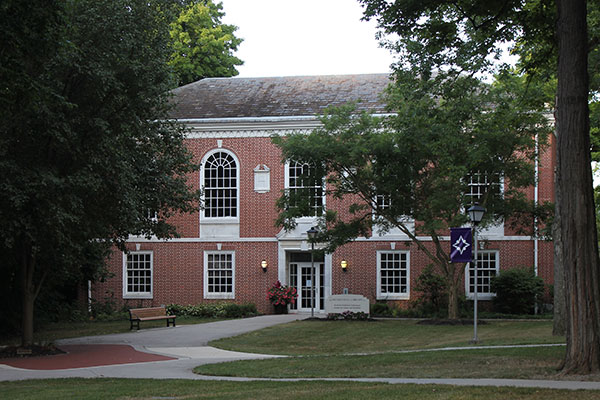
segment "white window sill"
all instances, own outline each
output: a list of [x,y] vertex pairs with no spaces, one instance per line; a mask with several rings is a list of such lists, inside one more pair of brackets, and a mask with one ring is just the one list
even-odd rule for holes
[[[479,301],[480,300],[491,300],[495,298],[496,296],[496,294],[495,293],[489,294],[491,293],[478,293],[477,297]],[[466,295],[466,298],[469,300],[474,300],[474,294],[472,293],[470,293]]]
[[151,293],[129,293],[123,295],[123,299],[153,299],[153,294]]
[[223,293],[221,294],[206,294],[204,295],[204,299],[235,299],[235,297],[233,293]]
[[376,300],[383,300],[381,301],[388,300],[409,300],[411,295],[407,294],[378,294]]
[[239,218],[235,217],[203,217],[199,220],[201,224],[239,224]]

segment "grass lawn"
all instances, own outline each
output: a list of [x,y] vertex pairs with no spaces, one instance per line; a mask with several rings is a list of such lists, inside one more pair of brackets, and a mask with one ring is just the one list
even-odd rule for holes
[[[398,320],[384,320],[382,321],[300,321],[268,328],[231,338],[223,339],[211,342],[212,346],[230,350],[255,353],[289,355],[330,355],[381,352],[416,349],[441,348],[451,346],[470,346],[469,342],[473,336],[473,327],[469,325],[418,325],[416,321]],[[552,343],[565,343],[564,337],[552,337],[552,321],[494,321],[478,327],[478,335],[483,345],[547,344]]]
[[598,391],[580,391],[519,388],[473,387],[460,387],[436,385],[394,385],[378,383],[330,382],[243,382],[164,380],[94,379],[58,379],[56,380],[36,380],[17,382],[0,382],[0,398],[13,400],[24,399],[76,399],[80,400],[97,399],[125,399],[129,400],[146,399],[314,399],[419,399],[464,399],[483,398],[487,400],[516,399],[562,400],[566,398],[589,399],[599,399]]
[[[469,342],[472,338],[472,326],[456,325],[420,325],[415,321],[386,320],[382,321],[302,321],[281,325],[235,337],[211,342],[213,346],[238,351],[272,354],[287,354],[295,357],[264,360],[251,360],[200,366],[194,372],[209,375],[285,378],[336,377],[393,377],[416,378],[492,378],[557,379],[556,369],[564,356],[565,347],[547,347],[399,353],[404,350],[470,346]],[[482,345],[510,345],[564,343],[564,337],[552,337],[552,321],[498,321],[479,326],[479,336]]]
[[[122,333],[130,331],[130,326],[129,319],[121,319],[123,320],[99,321],[63,322],[45,324],[34,332],[34,341],[37,343],[51,343],[58,339],[109,334],[114,333]],[[193,317],[177,317],[176,322],[177,325],[195,324],[219,321],[219,319],[213,319]],[[166,326],[166,321],[147,321],[140,324],[140,329],[146,329]],[[0,339],[0,345],[20,345],[20,337],[4,337]]]
[[260,360],[251,360],[205,365],[197,367],[194,372],[205,375],[284,378],[310,378],[314,377],[333,378],[387,377],[396,378],[494,378],[517,379],[558,379],[556,369],[564,355],[565,347],[548,347],[542,348],[498,349],[428,352],[408,353],[400,354],[392,353],[358,356],[345,356],[341,355],[296,357]]

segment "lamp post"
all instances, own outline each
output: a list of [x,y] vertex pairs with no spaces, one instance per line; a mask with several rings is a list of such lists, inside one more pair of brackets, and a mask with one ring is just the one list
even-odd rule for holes
[[477,254],[478,247],[477,242],[477,231],[476,227],[481,221],[485,212],[486,212],[486,208],[481,206],[477,203],[476,203],[467,210],[469,218],[472,223],[474,247],[473,265],[474,273],[474,335],[471,343],[478,343],[479,341],[477,332],[478,296],[478,283]]
[[311,227],[307,232],[308,239],[311,243],[311,317],[314,317],[315,293],[314,287],[315,285],[314,256],[314,240],[318,233],[318,231],[315,227]]

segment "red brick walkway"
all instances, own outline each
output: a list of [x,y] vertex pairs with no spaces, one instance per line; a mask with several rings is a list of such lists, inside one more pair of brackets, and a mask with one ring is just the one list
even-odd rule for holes
[[18,368],[36,370],[52,370],[78,368],[123,364],[147,362],[173,360],[177,358],[141,352],[128,345],[96,344],[98,345],[68,345],[60,346],[60,349],[67,353],[47,356],[17,358],[10,358],[0,359],[0,364],[4,364]]

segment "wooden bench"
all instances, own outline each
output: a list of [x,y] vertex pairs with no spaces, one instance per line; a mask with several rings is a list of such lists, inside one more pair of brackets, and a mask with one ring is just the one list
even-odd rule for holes
[[174,327],[176,315],[167,315],[165,307],[152,307],[150,308],[141,308],[129,309],[130,319],[130,330],[132,330],[135,322],[137,325],[137,330],[141,329],[139,325],[141,321],[166,320],[167,322],[167,327],[169,327],[171,322]]

